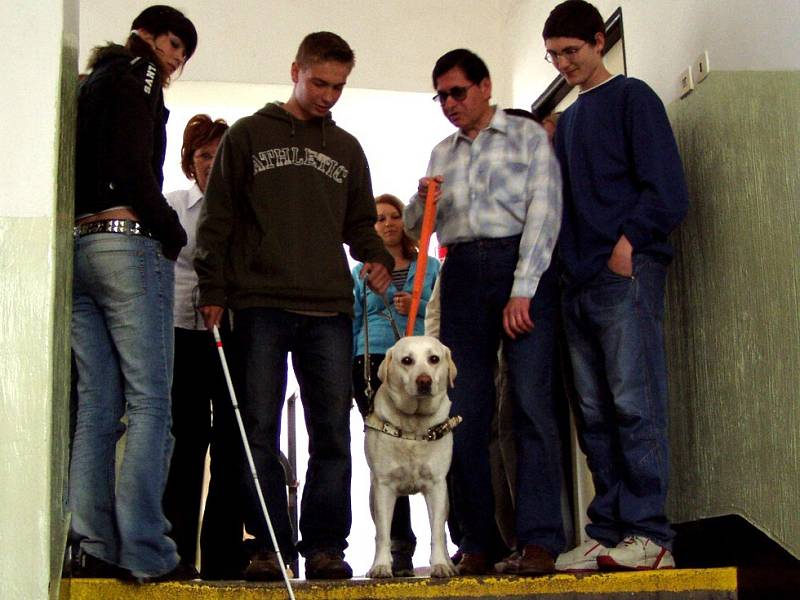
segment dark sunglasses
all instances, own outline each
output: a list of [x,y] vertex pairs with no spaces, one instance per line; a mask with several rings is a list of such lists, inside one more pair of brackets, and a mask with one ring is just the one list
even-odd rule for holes
[[461,101],[465,99],[467,95],[467,90],[476,84],[472,83],[467,86],[455,86],[446,91],[444,90],[440,91],[432,98],[434,102],[438,102],[443,105],[447,102],[448,97],[452,97],[455,101]]

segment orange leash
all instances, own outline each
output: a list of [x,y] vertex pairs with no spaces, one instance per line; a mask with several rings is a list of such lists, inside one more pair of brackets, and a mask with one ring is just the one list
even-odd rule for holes
[[428,186],[419,245],[419,251],[415,276],[413,284],[411,305],[409,311],[405,336],[412,336],[421,298],[427,263],[429,243],[433,230],[435,219],[435,197],[438,186],[437,182],[431,179]]

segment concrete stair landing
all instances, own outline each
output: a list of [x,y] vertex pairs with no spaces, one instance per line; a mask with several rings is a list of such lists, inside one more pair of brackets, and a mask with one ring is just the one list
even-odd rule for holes
[[[423,578],[408,578],[384,581],[357,579],[346,581],[318,581],[292,580],[296,600],[389,600],[432,599],[446,600],[465,599],[512,599],[531,598],[539,600],[600,599],[605,600],[630,599],[737,600],[737,568],[709,569],[681,569],[654,571],[573,575],[562,574],[533,578],[511,577],[459,577],[442,580]],[[137,585],[106,579],[68,579],[61,582],[61,600],[284,600],[289,596],[282,583],[213,582],[174,582],[157,584]]]

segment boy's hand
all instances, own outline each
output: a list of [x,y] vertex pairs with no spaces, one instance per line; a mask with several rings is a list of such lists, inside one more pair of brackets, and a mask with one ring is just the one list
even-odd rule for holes
[[633,273],[632,257],[633,247],[625,235],[622,235],[613,248],[611,256],[608,261],[607,265],[610,270],[614,273],[624,277],[631,277]]

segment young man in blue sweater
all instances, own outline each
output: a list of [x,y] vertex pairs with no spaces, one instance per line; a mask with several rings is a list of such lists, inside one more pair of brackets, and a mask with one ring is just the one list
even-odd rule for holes
[[581,441],[595,483],[595,495],[588,510],[587,542],[557,558],[557,571],[590,571],[599,569],[649,569],[674,567],[671,549],[674,534],[665,513],[669,461],[667,433],[667,378],[663,339],[664,289],[666,269],[673,253],[666,237],[686,215],[688,200],[681,162],[663,104],[643,81],[609,73],[602,61],[606,38],[603,19],[596,8],[583,0],[566,0],[552,11],[543,29],[547,59],[581,95],[559,118],[555,143],[564,183],[564,214],[559,244],[564,286],[562,301],[566,333],[579,399],[578,418]]

